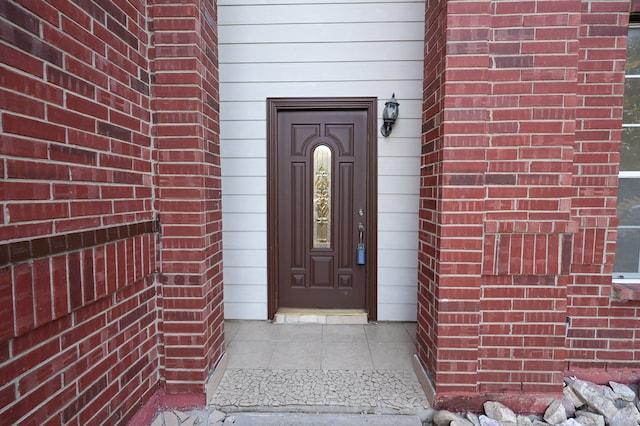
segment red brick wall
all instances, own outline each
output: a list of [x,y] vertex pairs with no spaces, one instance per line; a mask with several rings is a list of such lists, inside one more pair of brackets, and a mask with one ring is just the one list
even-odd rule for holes
[[[101,1],[8,0],[0,2],[0,197],[0,415],[6,424],[57,424],[124,423],[162,387],[162,394],[187,394],[181,398],[165,397],[162,403],[203,404],[205,378],[222,353],[222,302],[220,252],[220,210],[217,107],[216,10],[208,0],[173,9],[135,0]],[[177,37],[177,30],[191,28],[190,40]]]
[[567,304],[571,325],[568,331],[567,369],[574,375],[589,374],[588,370],[596,370],[624,380],[632,370],[639,376],[640,354],[640,303],[612,301],[611,279],[613,271],[617,221],[616,212],[617,178],[620,160],[620,145],[627,29],[629,20],[629,5],[625,2],[595,2],[584,4],[579,54],[576,135],[574,155],[574,198],[572,202],[572,218],[581,225],[575,237]]
[[0,108],[1,132],[0,241],[0,415],[6,424],[86,424],[100,420],[115,423],[131,417],[154,390],[159,377],[157,302],[154,274],[157,242],[152,204],[152,178],[146,19],[144,3],[123,1],[90,3],[31,1],[5,1],[0,4]]
[[609,300],[615,236],[616,180],[620,131],[621,122],[622,88],[629,2],[590,1],[450,2],[427,1],[420,229],[418,308],[418,356],[435,384],[437,406],[454,408],[461,400],[478,406],[487,398],[497,398],[523,409],[538,408],[562,391],[562,376],[577,367],[630,371],[639,358],[632,339],[638,339],[637,304],[613,302]]
[[156,148],[156,206],[162,226],[161,276],[163,305],[164,360],[162,373],[168,394],[192,394],[202,406],[205,402],[205,386],[207,375],[223,353],[223,337],[221,231],[221,194],[220,175],[217,37],[215,23],[216,11],[214,2],[195,0],[178,5],[161,1],[151,1],[150,12],[154,33],[152,38],[151,69],[155,79],[152,85],[153,134]]

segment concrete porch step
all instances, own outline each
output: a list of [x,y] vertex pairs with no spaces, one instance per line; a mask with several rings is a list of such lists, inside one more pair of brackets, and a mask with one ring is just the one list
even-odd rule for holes
[[274,324],[321,324],[342,325],[355,324],[359,325],[368,323],[367,318],[367,312],[361,309],[314,309],[292,308],[280,308],[274,318]]

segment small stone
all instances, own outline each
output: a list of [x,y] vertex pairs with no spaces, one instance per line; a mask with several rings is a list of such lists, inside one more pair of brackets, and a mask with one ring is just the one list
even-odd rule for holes
[[629,403],[625,406],[620,408],[619,410],[613,417],[609,423],[610,425],[631,426],[638,426],[638,423],[640,423],[640,412],[633,403]]
[[567,419],[567,414],[565,409],[560,399],[556,399],[548,406],[543,417],[546,422],[552,425],[556,425],[565,422]]
[[469,412],[468,411],[465,415],[466,419],[470,421],[474,426],[480,426],[480,421],[478,417],[478,416],[473,413]]
[[582,426],[580,423],[573,418],[571,418],[561,423],[557,424],[557,426]]
[[483,426],[503,426],[500,422],[494,419],[488,417],[484,415],[480,415],[479,417],[480,425]]
[[446,410],[437,411],[433,417],[432,421],[435,426],[448,426],[455,420],[463,419],[459,416]]
[[181,426],[194,426],[200,423],[198,417],[194,416],[189,416],[191,417],[187,417],[180,425]]
[[190,415],[182,412],[175,410],[173,412],[177,417],[181,424],[187,421],[190,417]]
[[583,407],[584,403],[580,398],[570,386],[565,386],[563,390],[564,397],[565,396],[571,401],[575,408]]
[[432,408],[426,408],[428,409],[424,409],[418,410],[417,415],[421,422],[422,423],[424,423],[431,422],[433,418],[436,413],[436,410]]
[[488,401],[483,404],[486,415],[490,418],[496,420],[501,423],[514,424],[514,426],[517,422],[517,418],[514,412],[510,409],[501,403],[496,401]]
[[163,412],[164,424],[166,426],[179,426],[181,422],[175,412],[169,411],[165,411],[167,412]]
[[599,414],[585,411],[578,411],[575,418],[584,426],[605,426],[605,421],[603,416]]
[[517,426],[531,426],[533,425],[533,421],[528,417],[520,415],[518,415],[517,418]]
[[226,414],[223,412],[218,410],[214,410],[214,411],[210,413],[208,420],[210,425],[214,425],[215,423],[224,421]]
[[161,413],[157,415],[153,421],[150,426],[164,426],[164,422],[162,413]]
[[451,426],[475,426],[471,422],[465,419],[461,418],[459,419],[454,420],[448,425]]
[[227,416],[223,424],[226,425],[230,426],[236,423],[237,417],[237,416]]
[[576,379],[574,383],[571,386],[578,396],[593,410],[603,415],[609,424],[611,419],[616,414],[618,410],[614,403],[613,399],[615,395],[611,389],[605,386],[602,386],[582,380]]
[[634,401],[636,398],[636,394],[631,388],[626,385],[610,381],[609,385],[614,392],[618,398],[628,401]]

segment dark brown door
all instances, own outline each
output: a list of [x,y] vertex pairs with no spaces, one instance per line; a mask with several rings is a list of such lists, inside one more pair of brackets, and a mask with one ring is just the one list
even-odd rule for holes
[[[277,271],[277,307],[316,308],[367,308],[367,295],[368,263],[375,254],[370,248],[369,216],[376,213],[370,210],[368,156],[370,132],[371,111],[364,109],[317,109],[293,108],[278,111],[275,120],[275,158],[275,194],[269,194],[277,214],[274,220],[277,247],[275,264]],[[364,244],[365,262],[357,262],[358,243]]]

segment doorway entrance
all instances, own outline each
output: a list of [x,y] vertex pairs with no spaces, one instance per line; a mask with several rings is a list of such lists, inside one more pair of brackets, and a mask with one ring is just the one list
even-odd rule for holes
[[376,186],[377,167],[376,98],[323,98],[319,99],[279,98],[268,100],[268,153],[268,194],[267,205],[268,227],[268,314],[271,319],[280,308],[365,309],[369,320],[376,320],[376,305],[377,235]]

